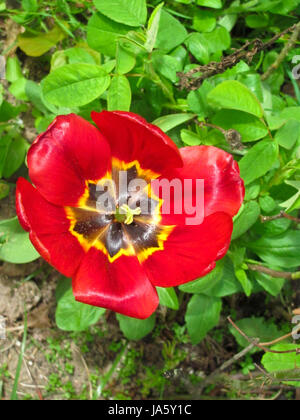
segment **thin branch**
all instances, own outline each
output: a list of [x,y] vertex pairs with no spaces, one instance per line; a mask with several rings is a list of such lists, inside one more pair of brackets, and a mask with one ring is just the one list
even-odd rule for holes
[[42,393],[35,379],[32,374],[28,365],[26,361],[26,359],[24,356],[24,364],[26,368],[28,374],[32,382],[38,396],[39,400],[44,400]]
[[278,68],[282,63],[283,62],[290,51],[294,46],[298,39],[300,32],[300,23],[299,21],[296,25],[290,38],[275,61],[261,77],[261,80],[266,80],[271,75],[274,70],[278,69]]
[[277,220],[283,218],[285,218],[293,221],[297,223],[300,223],[300,218],[294,217],[283,211],[282,210],[279,214],[272,216],[261,216],[261,222],[264,223],[270,221]]
[[240,133],[236,130],[232,129],[226,130],[219,126],[209,123],[203,121],[199,121],[196,117],[194,121],[198,126],[202,128],[205,127],[209,127],[217,130],[221,132],[224,136],[229,145],[232,150],[239,150],[241,151],[245,149],[244,145],[242,143],[242,137]]
[[248,269],[253,270],[251,271],[256,271],[272,276],[270,277],[278,278],[282,278],[290,280],[295,280],[300,279],[300,271],[296,272],[284,272],[271,269],[258,264],[247,264]]
[[[220,74],[233,67],[242,60],[246,60],[250,64],[256,54],[267,49],[275,43],[279,39],[286,34],[290,32],[294,32],[299,24],[299,23],[287,28],[287,29],[271,38],[268,42],[264,43],[259,39],[255,39],[251,41],[247,41],[242,47],[238,49],[228,56],[224,57],[221,62],[212,62],[207,65],[202,65],[195,68],[186,73],[178,72],[177,74],[180,79],[179,84],[179,88],[183,90],[185,89],[189,91],[196,90],[200,87],[203,81],[208,78],[217,74]],[[198,77],[193,77],[197,73],[203,73]],[[249,52],[248,49],[250,46],[254,47]]]
[[274,345],[280,342],[292,337],[293,335],[298,333],[300,330],[300,325],[299,327],[295,329],[290,333],[283,336],[270,342],[262,343],[260,343],[261,345],[266,347]]
[[[231,324],[250,344],[243,350],[234,356],[224,363],[217,369],[211,374],[207,377],[201,382],[201,391],[206,386],[213,382],[215,378],[219,376],[226,370],[236,362],[248,354],[253,348],[257,347],[264,351],[278,354],[287,353],[297,353],[297,348],[296,350],[282,351],[276,351],[268,349],[267,347],[278,343],[290,337],[295,333],[300,332],[300,327],[289,334],[279,338],[267,343],[260,343],[260,338],[251,339],[234,323],[230,317],[228,317],[228,320]],[[270,376],[270,379],[275,380],[276,378],[271,375],[267,374],[268,378]],[[260,366],[258,370],[261,370]]]
[[225,136],[226,134],[226,130],[219,126],[217,126],[213,124],[204,122],[205,121],[200,121],[196,119],[194,120],[197,125],[202,128],[207,127],[209,127],[215,129],[219,131]]
[[237,354],[236,354],[230,359],[224,363],[223,364],[220,368],[216,369],[213,373],[204,379],[201,383],[201,389],[202,389],[209,384],[217,377],[230,367],[232,365],[239,360],[248,354],[259,342],[259,340],[256,340],[243,350]]
[[[282,354],[295,353],[297,354],[300,350],[300,348],[284,351],[277,351],[269,349],[267,346],[271,346],[286,339],[287,337],[288,336],[284,336],[273,341],[269,343],[259,343],[259,340],[255,339],[254,340],[247,336],[233,321],[229,316],[227,319],[234,328],[251,344],[255,344],[253,345],[266,352],[277,354]],[[289,336],[289,337],[296,333],[300,331],[300,325],[298,329],[297,327]]]
[[[284,382],[299,382],[300,378],[300,369],[296,369],[285,371],[281,370],[276,372],[270,373],[267,372],[261,367],[256,363],[254,363],[254,364],[259,371],[272,383],[275,381]],[[286,377],[286,375],[291,375],[294,377]]]

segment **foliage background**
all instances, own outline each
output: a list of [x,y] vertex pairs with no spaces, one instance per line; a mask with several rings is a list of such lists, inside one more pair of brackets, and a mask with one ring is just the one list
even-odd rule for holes
[[[0,312],[8,327],[8,342],[0,343],[0,396],[24,398],[169,398],[296,398],[299,383],[283,381],[300,367],[297,353],[265,353],[256,348],[230,367],[226,374],[218,372],[213,381],[206,380],[219,366],[249,344],[226,320],[227,315],[249,336],[268,343],[293,330],[292,319],[300,305],[299,281],[300,249],[299,213],[300,205],[300,94],[299,86],[300,70],[299,24],[300,0],[255,0],[251,1],[187,0],[146,1],[142,0],[46,1],[30,0],[14,1],[0,1],[1,50],[0,121],[0,287]],[[132,110],[161,127],[179,147],[203,144],[217,146],[231,153],[239,163],[246,186],[245,203],[235,219],[233,239],[229,253],[207,277],[174,289],[159,289],[160,307],[156,314],[145,321],[134,320],[76,303],[72,295],[69,279],[62,279],[40,259],[16,220],[14,206],[14,189],[18,175],[27,176],[25,156],[29,146],[38,133],[43,132],[57,115],[73,112],[89,120],[91,110]],[[242,58],[229,67],[203,77],[203,82],[193,90],[194,83],[201,74],[195,70],[201,64],[203,73],[243,46],[254,40]],[[298,346],[289,338],[275,347],[274,351],[293,350]],[[20,350],[14,345],[28,328],[29,335]],[[278,39],[265,49],[258,47],[280,33]],[[288,376],[270,377],[269,372],[289,371]],[[26,386],[26,365],[31,375],[31,388]],[[186,81],[181,74],[194,70],[194,74]],[[77,358],[84,365],[85,376],[80,373]],[[274,217],[284,210],[289,217]],[[16,367],[19,355],[24,368]],[[249,372],[253,373],[254,382],[249,380]]]

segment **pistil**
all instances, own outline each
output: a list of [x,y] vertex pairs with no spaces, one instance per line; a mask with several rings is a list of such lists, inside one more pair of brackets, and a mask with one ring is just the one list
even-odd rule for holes
[[142,208],[138,207],[135,209],[131,209],[128,205],[124,204],[119,208],[117,208],[116,212],[115,217],[118,222],[127,224],[128,225],[132,224],[133,220],[134,220],[134,216],[137,216],[141,214],[141,209]]

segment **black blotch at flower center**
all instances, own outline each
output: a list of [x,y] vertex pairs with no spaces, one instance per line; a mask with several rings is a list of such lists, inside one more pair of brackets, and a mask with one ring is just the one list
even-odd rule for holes
[[[72,222],[71,233],[75,235],[87,250],[91,247],[94,246],[106,253],[112,258],[116,257],[124,251],[126,255],[139,255],[144,253],[151,249],[160,249],[160,240],[161,236],[164,232],[164,227],[159,225],[157,218],[159,212],[160,202],[158,198],[149,197],[147,189],[139,190],[134,193],[125,193],[119,191],[119,170],[113,168],[112,173],[112,180],[114,181],[115,189],[109,188],[99,189],[95,183],[89,182],[88,189],[84,204],[79,207],[66,207],[68,217]],[[134,209],[128,206],[128,212],[132,211],[134,213],[131,222],[126,224],[126,215],[120,214],[120,203],[128,203],[131,198],[136,205]],[[138,177],[138,171],[135,165],[127,170],[127,184]],[[111,202],[116,210],[110,213],[99,205],[103,194],[105,194],[106,199],[104,203],[107,209],[107,199]],[[146,214],[135,211],[141,202],[143,202],[143,209],[147,208]],[[144,180],[149,184],[149,178]]]

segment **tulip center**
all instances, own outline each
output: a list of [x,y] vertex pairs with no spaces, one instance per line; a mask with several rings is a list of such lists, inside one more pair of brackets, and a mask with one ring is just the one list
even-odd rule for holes
[[[141,263],[155,252],[164,249],[164,244],[175,227],[161,225],[161,211],[162,201],[152,193],[150,180],[158,175],[142,169],[136,160],[128,164],[113,158],[111,174],[98,181],[87,181],[87,188],[75,207],[64,207],[70,223],[70,231],[78,240],[80,244],[86,252],[93,247],[107,255],[110,263],[122,256],[136,256]],[[131,182],[144,179],[145,183],[138,183],[137,188],[132,188]],[[125,188],[127,180],[127,190],[122,191],[120,185],[125,183]]]
[[138,207],[135,209],[131,209],[128,205],[124,204],[116,209],[115,219],[119,222],[128,225],[132,224],[134,219],[134,216],[138,216],[141,215],[141,209],[142,208]]

